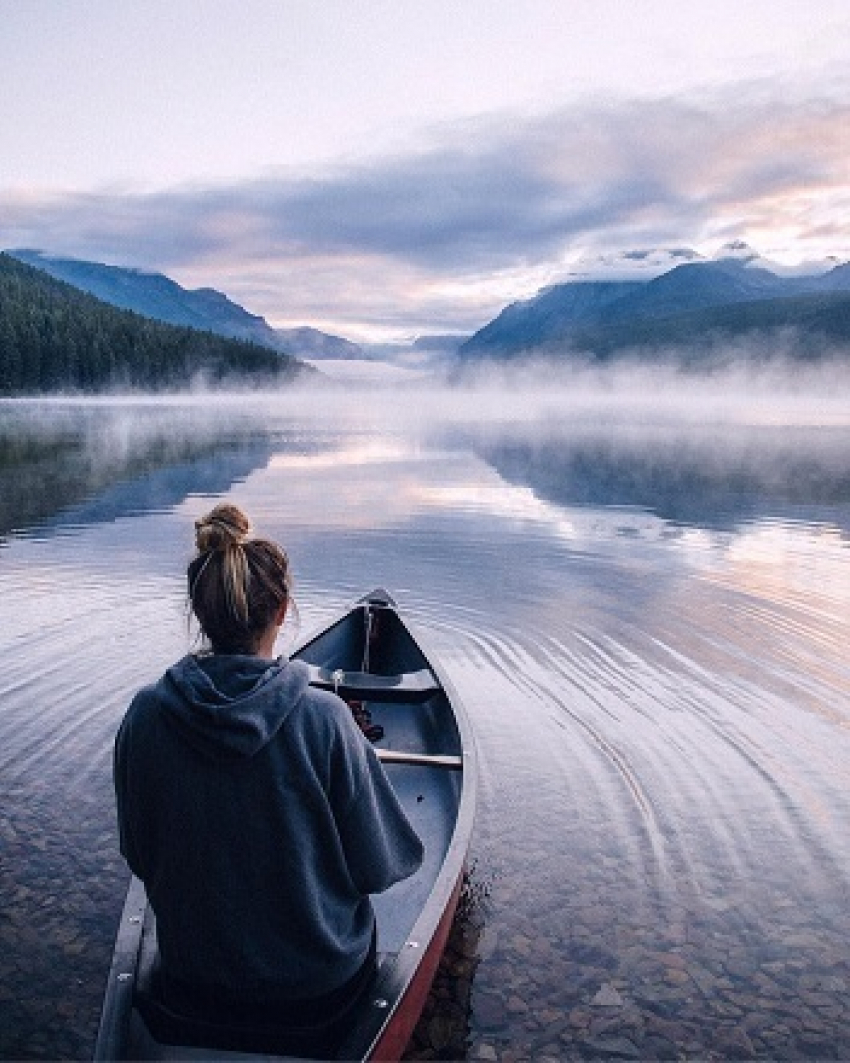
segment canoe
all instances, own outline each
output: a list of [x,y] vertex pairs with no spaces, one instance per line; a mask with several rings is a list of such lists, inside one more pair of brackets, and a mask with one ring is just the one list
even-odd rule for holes
[[336,1022],[332,1053],[312,1047],[322,1041],[322,1031],[309,1028],[285,1031],[285,1035],[220,1025],[214,1015],[203,1021],[177,1016],[153,999],[149,988],[156,955],[156,925],[141,881],[132,877],[118,930],[93,1059],[98,1060],[179,1060],[304,1058],[317,1055],[349,1060],[399,1060],[419,1018],[446,943],[461,890],[474,814],[476,771],[472,735],[456,693],[434,657],[425,652],[422,634],[415,634],[392,597],[381,588],[359,600],[337,620],[302,643],[291,655],[309,665],[311,685],[337,691],[345,700],[362,702],[384,734],[374,745],[400,801],[425,845],[423,867],[414,875],[373,898],[378,928],[376,974],[340,1029]]

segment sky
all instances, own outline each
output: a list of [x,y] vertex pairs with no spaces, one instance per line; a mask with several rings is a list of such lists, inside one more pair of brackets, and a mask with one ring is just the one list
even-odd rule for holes
[[659,274],[694,253],[711,258],[732,242],[745,242],[781,269],[810,270],[850,259],[850,3],[843,0],[211,0],[0,0],[0,249],[20,247],[165,273],[187,287],[213,286],[278,327],[310,325],[356,340],[403,340],[430,333],[472,333],[507,304],[558,281]]

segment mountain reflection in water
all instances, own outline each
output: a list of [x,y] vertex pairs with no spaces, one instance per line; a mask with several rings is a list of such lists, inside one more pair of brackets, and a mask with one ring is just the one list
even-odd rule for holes
[[0,582],[6,612],[0,653],[0,1057],[81,1058],[90,1052],[125,878],[116,847],[110,776],[111,739],[130,695],[188,647],[183,584],[194,519],[225,494],[245,507],[261,532],[283,540],[293,561],[302,632],[376,584],[389,587],[428,631],[472,718],[482,768],[471,877],[449,956],[411,1052],[439,1058],[849,1058],[850,1049],[848,778],[850,774],[850,671],[846,658],[850,596],[848,428],[653,425],[592,415],[577,421],[461,414],[454,399],[437,409],[383,414],[372,405],[305,413],[304,403],[54,405],[45,413],[10,403],[0,413],[0,477],[6,488]]
[[530,486],[538,496],[563,506],[638,506],[651,510],[666,521],[695,527],[730,528],[768,513],[790,515],[794,507],[839,507],[829,514],[833,517],[850,502],[850,466],[848,462],[848,431],[844,428],[830,428],[726,427],[722,433],[710,434],[693,429],[686,434],[676,430],[640,432],[563,431],[543,438],[500,438],[495,442],[481,441],[478,451],[507,481]]

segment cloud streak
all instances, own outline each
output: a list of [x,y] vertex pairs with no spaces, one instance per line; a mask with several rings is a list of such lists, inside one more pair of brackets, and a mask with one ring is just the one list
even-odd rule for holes
[[567,275],[576,257],[664,245],[704,245],[738,236],[769,252],[818,257],[830,252],[847,257],[846,216],[850,187],[846,164],[850,147],[849,95],[803,99],[771,95],[762,85],[751,85],[697,98],[594,102],[543,115],[500,115],[433,130],[416,151],[307,175],[281,170],[215,187],[185,187],[153,192],[113,190],[43,195],[0,191],[0,241],[5,247],[24,246],[170,272],[184,282],[213,284],[276,322],[311,321],[357,332],[358,328],[476,328],[510,298]]

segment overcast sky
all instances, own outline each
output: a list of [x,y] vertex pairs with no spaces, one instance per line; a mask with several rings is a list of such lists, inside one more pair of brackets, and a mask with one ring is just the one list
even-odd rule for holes
[[510,302],[555,281],[670,268],[683,248],[710,256],[729,241],[744,241],[785,267],[850,257],[850,3],[843,0],[301,0],[0,0],[0,248],[24,247],[165,272],[186,286],[214,286],[278,326],[310,324],[357,339],[400,338],[428,332],[473,331]]

